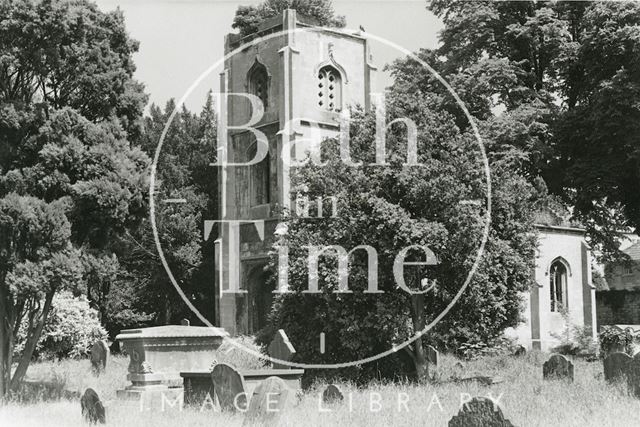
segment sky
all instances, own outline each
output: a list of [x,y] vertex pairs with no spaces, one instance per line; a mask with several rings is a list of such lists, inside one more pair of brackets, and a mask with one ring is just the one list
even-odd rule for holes
[[[258,4],[256,0],[96,0],[102,11],[114,10],[119,7],[124,13],[127,28],[131,36],[140,42],[139,51],[134,57],[137,67],[135,78],[144,83],[151,102],[164,106],[169,98],[180,99],[198,76],[223,56],[224,35],[234,31],[231,27],[235,10],[240,5]],[[437,44],[437,35],[442,26],[439,20],[426,9],[426,0],[334,0],[333,4],[337,14],[346,16],[347,28],[357,29],[361,24],[367,32],[395,43],[411,51],[421,48],[434,48]],[[217,90],[217,70],[206,83],[196,88],[185,103],[190,110],[200,111],[208,89]],[[377,44],[371,44],[375,63],[379,68],[404,54],[398,50]],[[378,83],[384,85],[389,78],[382,74]]]

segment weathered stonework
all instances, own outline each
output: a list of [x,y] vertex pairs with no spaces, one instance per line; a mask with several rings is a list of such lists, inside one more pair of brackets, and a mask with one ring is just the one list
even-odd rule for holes
[[215,352],[219,347],[227,334],[223,329],[217,328],[174,325],[156,327],[124,330],[116,337],[123,345],[130,358],[127,379],[132,383],[124,390],[119,390],[117,394],[122,398],[136,398],[142,393],[152,391],[156,392],[166,390],[170,387],[182,387],[181,371],[207,369],[215,358]]
[[[257,165],[226,168],[226,188],[220,180],[219,188],[221,220],[264,220],[264,235],[260,236],[253,223],[242,223],[238,237],[231,232],[228,225],[220,225],[216,247],[217,277],[216,322],[232,335],[254,333],[264,326],[273,296],[265,281],[264,269],[282,209],[290,208],[295,197],[289,190],[288,170],[280,154],[285,143],[292,144],[292,157],[301,156],[308,145],[303,140],[320,140],[339,134],[340,111],[357,104],[369,109],[372,75],[376,68],[372,65],[367,38],[364,34],[315,26],[314,20],[297,14],[295,10],[286,10],[281,14],[262,23],[258,33],[244,38],[236,34],[229,34],[225,40],[225,53],[229,54],[253,39],[282,31],[304,29],[309,31],[284,33],[242,49],[227,57],[220,80],[221,93],[252,93],[255,87],[261,88],[255,95],[266,102],[263,116],[254,127],[263,133],[268,141],[268,156]],[[232,130],[227,133],[228,161],[233,162],[246,162],[254,157],[255,136],[249,130]],[[246,97],[228,96],[227,123],[233,127],[248,123],[252,113],[251,106]],[[319,76],[332,79],[333,93],[319,92]],[[258,85],[251,83],[256,69],[263,73]],[[241,289],[247,293],[221,293],[220,289]],[[288,123],[297,118],[292,132],[285,132]],[[239,249],[239,255],[230,252],[229,244]]]

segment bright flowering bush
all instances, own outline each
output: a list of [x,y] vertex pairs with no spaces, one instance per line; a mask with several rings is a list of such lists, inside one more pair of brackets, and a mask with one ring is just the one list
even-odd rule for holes
[[[92,344],[98,339],[106,339],[107,332],[100,323],[97,311],[90,307],[88,300],[83,296],[75,297],[69,292],[62,292],[54,297],[51,311],[34,353],[36,357],[46,359],[78,358],[85,357],[88,353]],[[20,328],[16,345],[16,353],[20,354],[24,348],[28,321],[24,320]]]

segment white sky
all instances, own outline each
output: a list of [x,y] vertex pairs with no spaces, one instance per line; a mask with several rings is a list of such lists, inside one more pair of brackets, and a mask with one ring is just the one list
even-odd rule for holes
[[[208,0],[97,0],[99,7],[106,12],[119,7],[124,12],[127,28],[133,38],[140,42],[139,52],[134,57],[137,67],[136,78],[145,84],[151,102],[162,105],[171,97],[179,99],[198,76],[223,56],[223,45],[224,35],[233,31],[231,25],[235,11],[239,5],[256,4],[260,1]],[[332,0],[337,14],[346,16],[348,28],[357,29],[360,24],[370,33],[395,43],[413,52],[422,47],[432,48],[436,46],[438,31],[443,27],[438,19],[426,9],[426,0]],[[383,65],[402,55],[399,51],[372,44],[372,51],[376,65],[381,69]],[[199,112],[209,87],[203,85],[196,89],[186,103],[189,109]],[[217,71],[210,80],[214,86],[217,79]],[[387,82],[383,76],[381,83]]]

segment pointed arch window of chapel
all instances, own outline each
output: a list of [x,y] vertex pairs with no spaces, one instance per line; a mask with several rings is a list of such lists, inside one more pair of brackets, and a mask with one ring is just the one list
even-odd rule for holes
[[268,109],[269,101],[269,76],[265,66],[256,61],[256,62],[249,73],[249,90],[251,94],[257,96],[262,102],[264,110]]

